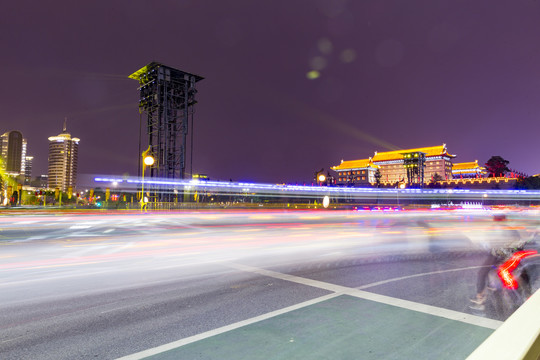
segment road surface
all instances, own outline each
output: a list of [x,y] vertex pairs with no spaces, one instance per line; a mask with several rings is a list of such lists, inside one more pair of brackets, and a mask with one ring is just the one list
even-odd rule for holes
[[[378,213],[342,211],[219,211],[142,214],[117,212],[103,213],[32,213],[0,216],[0,354],[2,359],[114,359],[118,358],[195,359],[327,359],[464,358],[500,325],[500,320],[469,311],[469,298],[475,294],[476,275],[483,261],[481,246],[492,226],[489,214],[432,212]],[[514,222],[525,232],[531,225],[530,218],[522,217]]]

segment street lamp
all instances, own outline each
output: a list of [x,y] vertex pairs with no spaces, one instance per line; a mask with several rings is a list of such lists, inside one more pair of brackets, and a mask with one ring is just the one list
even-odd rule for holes
[[150,154],[149,154],[151,150],[151,146],[148,146],[147,150],[145,150],[142,154],[143,163],[142,172],[142,176],[141,195],[140,199],[141,205],[141,212],[142,212],[147,202],[146,200],[145,202],[144,191],[144,175],[145,167],[148,166],[152,166],[154,163],[154,157]]

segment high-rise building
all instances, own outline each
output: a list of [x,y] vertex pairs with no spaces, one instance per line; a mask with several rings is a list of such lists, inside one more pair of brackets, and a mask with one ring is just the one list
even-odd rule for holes
[[2,164],[2,169],[7,175],[16,176],[24,175],[25,169],[26,148],[27,142],[20,131],[9,131],[0,136],[0,153],[3,159]]
[[31,177],[33,161],[33,156],[26,156],[25,159],[24,183],[28,185],[31,181]]
[[66,123],[65,121],[62,133],[56,136],[49,137],[48,174],[48,188],[58,188],[65,192],[70,187],[75,188],[76,184],[78,157],[78,147],[80,139],[71,136],[66,129]]

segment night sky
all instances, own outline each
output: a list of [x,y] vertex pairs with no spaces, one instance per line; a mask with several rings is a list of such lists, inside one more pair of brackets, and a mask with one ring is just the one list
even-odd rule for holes
[[[28,141],[28,155],[35,156],[33,176],[47,172],[48,137],[60,134],[65,116],[69,132],[80,139],[79,174],[137,174],[139,118],[137,82],[127,76],[153,60],[205,78],[198,85],[194,140],[193,172],[208,174],[211,179],[266,182],[311,183],[314,171],[340,164],[341,159],[350,160],[371,157],[373,152],[445,144],[457,163],[478,160],[482,165],[494,154],[510,161],[509,167],[530,175],[540,173],[540,0],[464,0],[386,1],[382,0],[318,1],[313,0],[159,1],[3,1],[0,16],[1,131],[20,130]],[[321,76],[311,80],[306,74],[317,69]]]

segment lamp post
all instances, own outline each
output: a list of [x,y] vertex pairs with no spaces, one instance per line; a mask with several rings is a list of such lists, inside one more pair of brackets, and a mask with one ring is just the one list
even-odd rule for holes
[[153,156],[149,154],[151,150],[151,146],[149,146],[142,154],[143,163],[142,172],[141,196],[140,198],[141,206],[141,212],[142,212],[146,205],[147,201],[145,201],[144,192],[144,177],[145,167],[147,166],[151,166],[153,165],[155,160]]

